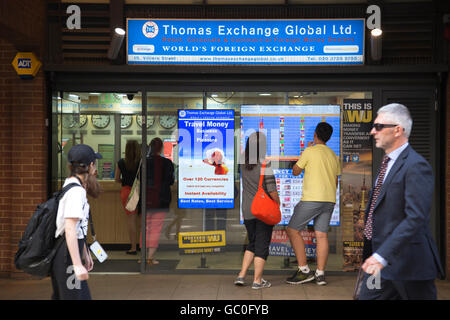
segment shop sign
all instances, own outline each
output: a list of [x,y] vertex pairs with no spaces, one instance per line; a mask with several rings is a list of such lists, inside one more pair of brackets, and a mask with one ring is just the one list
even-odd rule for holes
[[179,248],[181,254],[195,254],[212,253],[216,253],[221,252],[221,248],[226,246],[225,230],[219,230],[215,231],[191,232],[179,232]]
[[12,65],[21,79],[31,79],[35,77],[39,70],[41,66],[41,62],[37,58],[32,52],[18,52],[12,62]]
[[152,64],[243,65],[352,65],[364,63],[364,38],[365,26],[364,19],[331,19],[309,20],[221,20],[127,19],[127,59],[129,64]]
[[179,110],[178,141],[179,173],[178,204],[179,208],[234,208],[234,110],[190,110],[185,109]]

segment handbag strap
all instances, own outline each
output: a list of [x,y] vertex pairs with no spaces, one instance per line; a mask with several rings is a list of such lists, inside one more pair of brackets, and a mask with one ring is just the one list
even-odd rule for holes
[[138,171],[137,171],[135,179],[139,179],[139,176],[142,164],[142,159],[141,159],[138,167]]
[[260,176],[259,185],[258,187],[261,188],[263,183],[264,174],[266,165],[266,160],[264,160],[262,164]]

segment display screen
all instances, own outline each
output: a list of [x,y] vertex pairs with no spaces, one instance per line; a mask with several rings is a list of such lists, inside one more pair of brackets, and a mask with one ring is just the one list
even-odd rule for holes
[[179,131],[179,174],[178,203],[179,208],[234,208],[234,110],[179,110]]
[[[294,211],[294,207],[302,199],[303,173],[299,176],[292,176],[292,166],[298,159],[307,146],[309,141],[313,141],[314,132],[318,122],[328,122],[333,128],[333,133],[326,145],[332,149],[336,155],[340,156],[340,105],[242,105],[241,110],[241,152],[244,152],[248,137],[255,131],[263,131],[267,137],[267,159],[271,160],[281,204],[280,208],[282,215],[281,225],[287,225]],[[339,185],[336,194],[336,205],[329,225],[335,226],[339,225]],[[243,221],[241,211],[241,223]]]

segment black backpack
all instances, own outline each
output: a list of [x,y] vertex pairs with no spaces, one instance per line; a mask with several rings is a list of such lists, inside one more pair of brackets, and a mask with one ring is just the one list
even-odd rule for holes
[[58,210],[59,202],[67,191],[73,187],[81,185],[74,183],[70,183],[59,191],[54,193],[52,197],[45,202],[38,205],[26,228],[22,238],[19,243],[17,252],[14,261],[16,268],[32,275],[40,277],[46,277],[50,275],[52,262],[57,250],[65,238],[62,236],[55,240],[56,224],[56,219]]

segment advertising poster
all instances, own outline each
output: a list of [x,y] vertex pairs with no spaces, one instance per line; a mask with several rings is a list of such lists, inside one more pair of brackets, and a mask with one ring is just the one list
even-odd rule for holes
[[[333,128],[333,133],[327,144],[339,158],[341,151],[341,114],[339,105],[242,105],[241,110],[241,150],[245,150],[245,145],[249,136],[256,131],[262,131],[267,136],[267,152],[266,159],[272,160],[272,168],[276,179],[277,189],[281,203],[280,208],[282,218],[279,225],[288,225],[295,207],[302,197],[303,173],[299,176],[292,176],[292,169],[283,169],[282,162],[296,162],[307,146],[308,141],[312,141],[317,124],[321,122],[328,122]],[[330,223],[331,226],[340,226],[340,195],[338,186],[336,194],[336,203]],[[243,223],[243,216],[241,211],[241,223]]]
[[179,233],[179,244],[180,254],[196,254],[217,253],[222,252],[226,244],[225,231],[223,230],[219,230],[215,231],[191,232],[183,232]]
[[235,64],[256,65],[297,65],[364,64],[364,34],[365,30],[364,19],[277,20],[203,20],[163,19],[127,19],[127,64],[212,64],[231,65]]
[[[295,254],[285,230],[273,230],[272,235],[272,239],[269,248],[269,255],[274,256],[278,256],[295,257]],[[304,241],[306,255],[308,259],[316,259],[316,240],[314,231],[305,231],[300,231]]]
[[178,175],[179,179],[178,198],[178,208],[234,208],[234,110],[179,110],[179,131],[179,142],[178,146],[179,168]]
[[344,264],[343,267],[344,271],[353,271],[359,269],[361,262],[365,211],[372,182],[372,139],[370,134],[373,118],[372,99],[344,99],[342,108],[343,126],[342,148],[343,156],[343,164],[342,179],[343,183],[342,192],[342,206]]
[[106,144],[99,144],[98,147],[98,152],[102,155],[102,159],[98,159],[98,177],[101,179],[114,179],[114,169],[115,171],[114,162],[114,157],[115,147],[114,145]]

